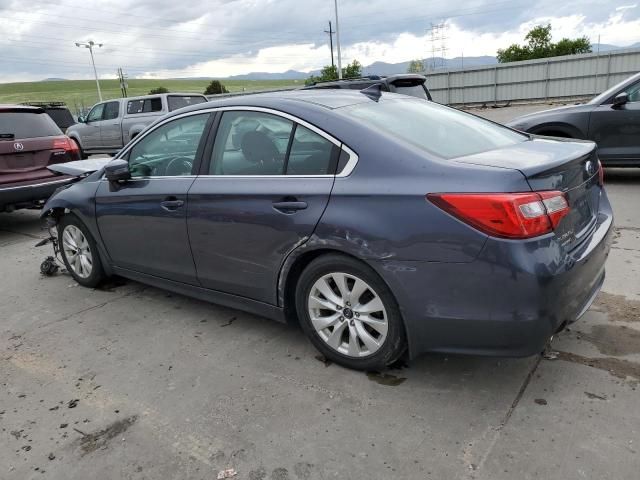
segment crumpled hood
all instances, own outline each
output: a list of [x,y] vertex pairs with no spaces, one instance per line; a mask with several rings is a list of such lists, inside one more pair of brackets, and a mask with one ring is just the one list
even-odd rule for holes
[[99,158],[82,160],[50,165],[46,168],[54,172],[66,175],[79,176],[95,172],[101,169],[112,160],[112,157],[108,157],[104,158]]

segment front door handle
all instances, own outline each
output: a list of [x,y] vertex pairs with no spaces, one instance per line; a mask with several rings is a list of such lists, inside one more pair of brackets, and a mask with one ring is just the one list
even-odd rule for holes
[[283,201],[279,202],[273,202],[273,208],[284,213],[294,213],[295,211],[307,209],[308,205],[306,202],[300,201]]
[[183,206],[184,205],[184,201],[176,198],[177,197],[168,197],[160,203],[161,206],[164,210],[169,211],[174,211]]

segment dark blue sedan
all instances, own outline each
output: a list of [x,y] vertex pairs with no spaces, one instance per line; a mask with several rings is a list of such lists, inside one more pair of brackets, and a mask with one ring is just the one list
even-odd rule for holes
[[53,196],[43,209],[56,225],[64,263],[77,282],[92,288],[112,274],[283,321],[298,322],[316,347],[329,359],[352,368],[373,369],[390,364],[407,352],[410,358],[427,351],[516,356],[538,354],[553,334],[577,319],[588,308],[602,285],[612,230],[612,211],[603,187],[602,172],[593,142],[531,137],[471,115],[433,103],[370,88],[365,91],[301,91],[238,97],[199,105],[173,112],[142,132],[105,167]]

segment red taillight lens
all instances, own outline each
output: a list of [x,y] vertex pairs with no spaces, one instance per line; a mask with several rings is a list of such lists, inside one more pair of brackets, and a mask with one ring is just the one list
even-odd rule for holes
[[515,193],[458,193],[428,194],[427,199],[453,216],[487,234],[498,237],[516,239],[530,238],[551,232],[569,211],[569,206],[563,193],[558,191],[545,191],[543,192]]
[[76,143],[68,137],[64,136],[66,137],[54,138],[52,149],[59,149],[64,150],[71,155],[79,155],[79,149]]
[[598,161],[598,165],[599,171],[598,169],[599,180],[599,184],[600,186],[604,186],[604,169],[599,159]]

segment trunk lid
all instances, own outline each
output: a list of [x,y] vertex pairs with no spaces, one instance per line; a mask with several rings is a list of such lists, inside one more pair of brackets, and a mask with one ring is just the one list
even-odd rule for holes
[[51,164],[70,160],[66,151],[59,149],[53,149],[53,142],[57,137],[39,137],[41,138],[17,139],[0,141],[0,185],[14,183],[26,180],[33,180],[50,177],[52,173],[45,168]]
[[533,191],[557,190],[564,193],[570,208],[569,212],[556,227],[555,232],[562,245],[570,249],[582,242],[592,231],[596,223],[602,186],[599,181],[599,167],[596,146],[593,142],[534,137],[530,140],[512,146],[459,158],[454,161],[462,163],[491,166],[518,170],[524,175]]

